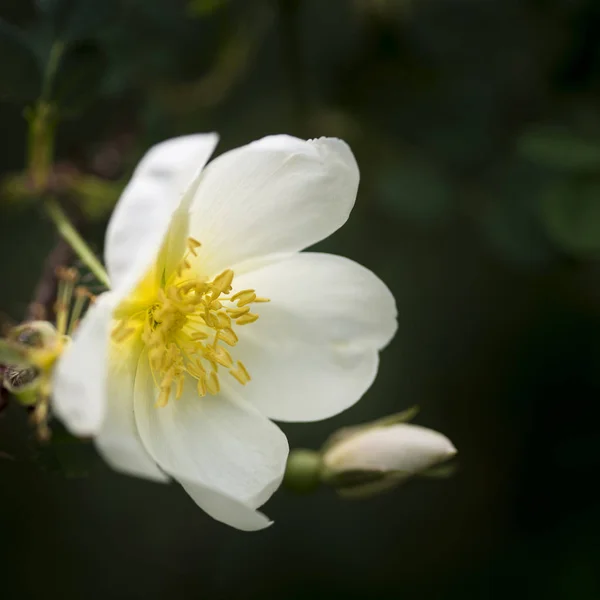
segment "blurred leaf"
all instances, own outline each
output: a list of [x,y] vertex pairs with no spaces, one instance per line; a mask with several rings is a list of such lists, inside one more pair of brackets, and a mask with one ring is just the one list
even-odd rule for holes
[[387,166],[379,174],[376,184],[382,206],[395,216],[423,222],[430,222],[439,220],[448,214],[452,207],[452,189],[443,176],[430,165],[422,161],[407,158],[403,158],[392,164]]
[[120,6],[119,0],[38,0],[37,4],[41,12],[51,20],[55,36],[65,42],[80,41],[92,37],[112,22],[117,17]]
[[549,187],[545,194],[541,197],[540,208],[540,217],[549,236],[566,251],[578,254],[600,254],[600,181],[593,181],[565,181]]
[[600,140],[594,141],[585,139],[565,129],[557,128],[538,128],[526,132],[517,143],[517,154],[539,165],[556,169],[575,171],[591,171],[600,170]]
[[71,46],[66,52],[57,73],[53,87],[52,100],[58,106],[60,113],[75,114],[82,110],[95,99],[102,84],[103,78],[107,69],[107,60],[105,54],[96,44],[85,42]]
[[41,87],[41,70],[36,56],[27,39],[19,29],[0,19],[0,98],[22,101],[26,102],[36,99]]

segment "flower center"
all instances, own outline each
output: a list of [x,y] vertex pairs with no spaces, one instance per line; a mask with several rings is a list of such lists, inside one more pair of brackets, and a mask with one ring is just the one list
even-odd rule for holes
[[239,342],[234,327],[254,323],[259,316],[249,311],[251,304],[270,301],[265,298],[257,297],[254,290],[246,289],[231,295],[234,272],[228,268],[211,281],[191,275],[190,254],[195,255],[200,243],[189,237],[188,250],[175,274],[158,291],[156,297],[148,306],[119,319],[112,332],[113,341],[120,342],[139,331],[142,342],[147,346],[150,368],[156,385],[159,389],[158,406],[166,406],[173,391],[177,399],[182,395],[186,375],[195,379],[199,396],[220,392],[219,367],[223,368],[243,386],[252,378],[241,361],[234,361],[226,346],[233,347]]

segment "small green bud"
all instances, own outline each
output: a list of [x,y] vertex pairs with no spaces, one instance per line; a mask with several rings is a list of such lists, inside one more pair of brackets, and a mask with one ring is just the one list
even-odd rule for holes
[[284,480],[284,485],[289,489],[298,493],[307,493],[316,489],[320,484],[322,461],[320,453],[316,451],[307,449],[296,449],[291,451],[288,458]]

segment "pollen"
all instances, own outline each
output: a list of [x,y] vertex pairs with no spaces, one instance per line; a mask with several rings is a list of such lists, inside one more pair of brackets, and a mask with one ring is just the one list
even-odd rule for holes
[[121,344],[132,338],[138,339],[146,346],[150,368],[157,390],[157,407],[165,407],[173,398],[178,399],[183,393],[186,379],[194,383],[198,396],[217,395],[221,389],[221,376],[231,377],[244,386],[252,379],[244,365],[233,357],[239,339],[235,331],[236,327],[254,323],[260,316],[251,312],[252,304],[270,301],[256,295],[255,289],[240,290],[231,295],[234,279],[234,271],[226,269],[210,281],[193,273],[193,264],[201,242],[189,237],[186,244],[187,250],[174,272],[147,301],[128,310],[127,306],[135,306],[126,302],[116,311],[119,317],[115,322],[111,336],[114,343]]

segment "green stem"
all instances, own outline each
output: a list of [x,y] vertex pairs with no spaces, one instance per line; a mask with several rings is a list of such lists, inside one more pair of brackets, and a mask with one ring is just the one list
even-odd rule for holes
[[109,276],[101,263],[74,227],[71,222],[58,203],[55,200],[49,199],[44,204],[47,213],[55,225],[59,233],[72,248],[79,257],[101,283],[110,288]]
[[30,116],[29,137],[28,147],[29,151],[29,168],[33,183],[36,190],[43,190],[46,184],[51,167],[54,144],[54,121],[55,117],[52,105],[49,101],[53,81],[60,63],[65,45],[59,41],[55,41],[51,48],[49,56],[44,73],[41,94]]
[[49,98],[52,84],[62,57],[63,51],[65,47],[64,43],[57,39],[52,45],[44,73],[40,98],[40,102],[46,103]]

